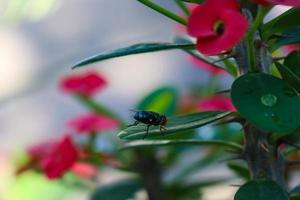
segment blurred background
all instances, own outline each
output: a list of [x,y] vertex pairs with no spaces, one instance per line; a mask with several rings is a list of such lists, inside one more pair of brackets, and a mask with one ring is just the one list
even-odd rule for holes
[[[208,78],[208,73],[194,66],[183,52],[171,51],[120,58],[99,63],[81,69],[71,70],[71,65],[83,58],[103,51],[141,42],[150,42],[159,41],[170,42],[175,35],[180,32],[178,26],[172,21],[156,13],[133,0],[0,0],[0,111],[0,200],[29,200],[41,199],[43,192],[64,194],[58,199],[89,199],[85,191],[70,191],[56,183],[48,182],[42,177],[30,174],[17,181],[14,176],[14,170],[15,162],[27,146],[45,138],[53,138],[64,133],[64,123],[71,117],[86,111],[81,105],[69,96],[58,90],[57,84],[62,76],[80,71],[91,70],[98,70],[106,76],[109,86],[96,98],[101,102],[120,114],[125,120],[130,121],[129,109],[134,107],[137,100],[152,90],[162,85],[170,85],[175,86],[183,92],[192,85],[205,84]],[[222,199],[230,198],[237,188],[228,186],[213,188],[214,192],[208,192],[212,194],[222,194]],[[224,76],[219,87],[226,89],[230,86],[232,79],[228,76]],[[165,0],[161,0],[157,3],[179,12],[176,6]],[[205,200],[222,200],[212,195]],[[207,170],[206,176],[213,175],[215,171]],[[229,173],[225,170],[217,173]]]

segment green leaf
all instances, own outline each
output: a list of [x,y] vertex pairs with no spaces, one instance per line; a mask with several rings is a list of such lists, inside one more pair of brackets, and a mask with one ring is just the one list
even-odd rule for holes
[[252,181],[248,182],[241,187],[235,195],[234,200],[287,200],[289,199],[287,194],[282,188],[272,181],[266,180],[255,180],[257,181]]
[[91,200],[119,200],[124,199],[133,198],[135,193],[140,189],[141,189],[141,183],[138,181],[134,179],[126,179],[115,183],[111,183],[110,185],[106,185],[102,186],[93,193],[90,199]]
[[[212,111],[210,112],[205,112],[197,113],[186,115],[178,116],[174,116],[167,118],[168,121],[165,127],[165,129],[162,133],[165,135],[173,134],[174,133],[191,129],[197,128],[203,126],[207,124],[223,118],[229,115],[231,113],[229,112],[216,111]],[[127,128],[119,133],[118,136],[122,139],[126,139],[130,140],[137,139],[143,139],[146,133],[146,125],[141,123],[136,126],[132,126]],[[161,136],[161,132],[159,126],[151,126],[149,130],[147,138],[152,138],[156,136]]]
[[300,185],[297,186],[291,190],[289,195],[290,199],[291,200],[300,200]]
[[285,12],[279,16],[267,23],[262,26],[263,36],[264,38],[269,36],[275,33],[280,33],[286,30],[291,28],[300,26],[300,20],[299,22],[300,14],[300,9],[296,8],[293,8]]
[[299,77],[300,77],[300,51],[294,51],[288,55],[285,59],[284,61],[284,65],[288,67],[293,73]]
[[140,140],[127,143],[122,149],[140,148],[149,147],[165,146],[170,145],[191,145],[214,146],[218,146],[229,147],[237,150],[241,150],[243,149],[241,145],[231,142],[229,142],[221,140],[207,140],[187,139],[182,139],[180,140]]
[[174,114],[176,110],[177,106],[178,98],[178,94],[176,90],[174,88],[170,87],[163,87],[154,91],[149,94],[142,100],[138,103],[137,109],[140,110],[146,110],[161,113],[168,116]]
[[246,166],[239,163],[233,162],[231,162],[227,164],[228,168],[241,178],[242,178],[247,181],[251,180],[250,179],[250,174],[249,170]]
[[193,49],[195,48],[195,44],[191,43],[140,43],[142,44],[137,44],[127,47],[114,50],[110,51],[106,51],[102,53],[89,57],[80,61],[71,68],[75,68],[90,64],[101,61],[113,58],[131,55],[136,54],[147,53],[151,52],[168,50],[177,49]]
[[275,42],[271,44],[271,50],[272,52],[285,45],[300,43],[300,28],[291,28],[293,29],[289,29],[283,32],[282,37],[274,41]]
[[280,135],[286,134],[299,127],[300,123],[299,112],[300,114],[300,97],[294,88],[284,81],[268,74],[246,74],[235,80],[232,86],[231,95],[233,103],[242,116],[259,128],[266,131],[270,131]]
[[295,74],[294,73],[294,72],[284,65],[278,62],[275,63],[275,64],[283,79],[285,80],[299,92],[300,92],[300,77],[299,77]]

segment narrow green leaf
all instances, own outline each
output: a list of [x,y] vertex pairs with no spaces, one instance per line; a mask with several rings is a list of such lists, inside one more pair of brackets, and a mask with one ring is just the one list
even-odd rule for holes
[[279,16],[267,23],[262,26],[263,36],[264,38],[269,36],[275,33],[281,33],[286,30],[295,27],[299,27],[300,25],[300,20],[299,22],[300,14],[300,9],[296,8],[293,8],[285,12]]
[[141,183],[138,181],[134,179],[126,179],[118,182],[112,183],[108,185],[105,185],[96,190],[95,190],[90,199],[91,200],[117,200],[133,198],[135,194],[135,192],[141,189]]
[[288,55],[284,60],[284,65],[288,67],[296,76],[297,74],[297,77],[300,77],[300,51],[293,51],[292,53],[288,54]]
[[294,72],[284,65],[278,62],[275,63],[275,64],[283,79],[285,80],[293,87],[299,92],[300,92],[300,77],[299,77],[295,74],[294,73]]
[[297,186],[291,190],[289,194],[290,200],[300,200],[300,185]]
[[168,116],[172,115],[176,112],[178,98],[178,94],[175,88],[169,87],[162,87],[155,90],[149,94],[143,99],[138,103],[137,109],[140,110],[145,110],[157,112]]
[[188,139],[183,139],[179,140],[140,140],[127,143],[122,149],[140,148],[145,147],[155,147],[159,146],[178,145],[190,145],[213,146],[218,146],[229,147],[240,151],[243,150],[242,146],[238,144],[221,140],[206,140]]
[[300,28],[291,28],[293,29],[289,29],[283,32],[282,37],[281,37],[273,42],[271,45],[271,51],[273,52],[279,48],[285,45],[294,44],[300,43]]
[[[229,115],[232,112],[212,111],[210,112],[205,112],[179,116],[174,116],[170,117],[167,119],[168,121],[163,132],[164,135],[167,135],[182,131],[183,131],[196,128],[203,126],[207,124],[223,118]],[[146,133],[146,125],[141,123],[136,126],[129,127],[121,132],[117,135],[122,139],[143,139]],[[161,136],[161,132],[159,126],[151,126],[149,130],[147,138],[152,138],[157,136]]]
[[168,50],[177,49],[184,49],[182,50],[189,49],[193,49],[195,48],[195,44],[191,43],[140,43],[142,44],[137,44],[127,47],[114,50],[110,51],[106,51],[102,53],[89,57],[80,61],[71,68],[75,68],[90,64],[109,59],[119,57],[131,55],[136,54],[147,53],[151,52]]
[[289,200],[287,193],[275,183],[273,181],[267,180],[258,180],[254,181],[251,181],[242,186],[235,195],[234,200]]
[[242,178],[247,181],[251,180],[250,179],[250,174],[249,169],[245,166],[241,164],[235,162],[231,162],[227,164],[228,168],[241,178]]

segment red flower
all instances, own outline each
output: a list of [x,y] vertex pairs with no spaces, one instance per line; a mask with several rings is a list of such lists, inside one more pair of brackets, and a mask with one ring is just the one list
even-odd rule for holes
[[99,74],[95,72],[88,72],[88,73],[80,75],[73,75],[67,76],[63,78],[60,84],[60,88],[64,91],[72,94],[86,96],[91,96],[93,95],[99,91],[106,86],[106,80]]
[[206,71],[207,71],[212,74],[220,75],[224,75],[226,74],[225,70],[215,67],[214,66],[203,61],[194,57],[190,56],[190,58],[191,62],[195,64],[198,67]]
[[28,153],[31,159],[26,164],[22,166],[17,170],[17,174],[20,174],[25,171],[30,169],[35,168],[41,169],[46,176],[50,179],[58,178],[64,175],[64,173],[71,169],[73,165],[77,160],[79,156],[76,148],[69,136],[65,136],[57,141],[46,142],[40,143],[29,148]]
[[197,38],[197,49],[202,53],[208,55],[215,55],[223,52],[230,49],[239,42],[241,41],[248,27],[248,23],[246,19],[239,11],[239,7],[235,0],[207,0],[206,2],[196,8],[192,13],[188,21],[187,29],[189,34]]
[[118,122],[115,120],[111,118],[101,115],[94,113],[88,113],[90,114],[81,115],[73,119],[68,122],[69,127],[73,128],[74,129],[79,133],[93,133],[117,128],[118,126]]
[[220,111],[234,111],[236,110],[231,101],[229,98],[221,96],[213,96],[215,97],[204,98],[199,101],[197,105],[198,109],[202,111],[215,111],[213,110]]
[[282,5],[297,7],[300,7],[300,1],[298,0],[253,0],[253,2],[258,3],[265,6],[268,6],[273,4],[274,6],[274,4],[277,5],[277,4]]

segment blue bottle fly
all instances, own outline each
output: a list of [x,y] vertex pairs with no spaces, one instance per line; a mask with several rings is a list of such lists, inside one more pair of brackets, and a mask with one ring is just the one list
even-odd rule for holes
[[146,133],[143,138],[144,139],[148,134],[148,133],[150,126],[159,126],[161,134],[162,133],[164,133],[161,131],[166,130],[164,126],[166,125],[167,121],[167,119],[165,115],[162,115],[158,113],[150,111],[136,111],[136,112],[133,118],[136,120],[133,124],[132,124],[127,127],[134,126],[135,126],[140,123],[147,125],[146,132]]

